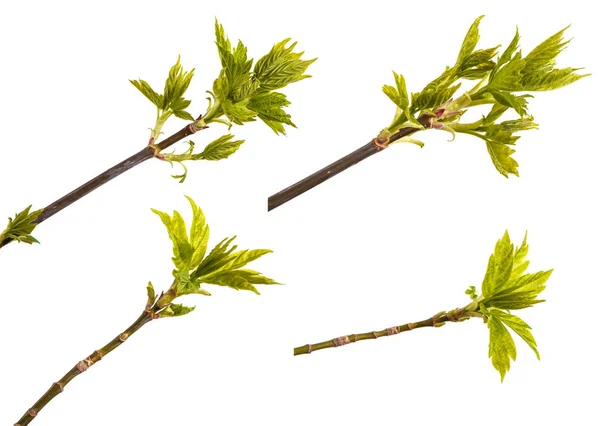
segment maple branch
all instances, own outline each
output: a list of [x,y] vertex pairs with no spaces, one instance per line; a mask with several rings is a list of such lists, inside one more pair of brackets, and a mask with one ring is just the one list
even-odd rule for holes
[[[413,127],[406,127],[391,135],[388,139],[378,140],[380,138],[375,138],[360,148],[336,161],[324,168],[303,179],[268,198],[268,212],[304,193],[354,165],[375,154],[382,151],[390,144],[414,133],[421,129]],[[426,128],[431,128],[432,124],[432,115],[424,114],[417,120]]]
[[57,382],[53,383],[46,393],[28,410],[25,413],[14,426],[27,426],[49,402],[62,392],[64,388],[69,382],[82,373],[86,371],[93,365],[102,360],[104,356],[111,352],[122,344],[133,334],[146,324],[156,317],[159,309],[158,303],[150,308],[146,308],[137,320],[133,324],[103,347],[95,351],[85,359],[79,362],[72,368]]
[[441,327],[448,321],[453,322],[462,321],[469,318],[474,314],[465,310],[465,307],[448,312],[441,312],[427,319],[418,322],[408,323],[401,325],[387,328],[383,330],[342,336],[329,340],[314,344],[309,344],[294,348],[294,356],[311,353],[323,349],[337,347],[363,340],[369,340],[398,334],[418,328],[429,327]]
[[[100,187],[120,175],[151,158],[157,156],[159,152],[171,146],[181,140],[205,128],[207,126],[196,126],[202,118],[202,114],[193,122],[187,125],[158,144],[150,144],[137,153],[124,160],[62,197],[45,207],[37,218],[30,223],[38,224],[48,219],[54,215]],[[6,238],[0,242],[0,249],[14,240],[10,238]]]

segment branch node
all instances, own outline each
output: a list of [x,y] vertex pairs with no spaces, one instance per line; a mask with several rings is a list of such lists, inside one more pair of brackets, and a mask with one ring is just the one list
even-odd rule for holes
[[342,346],[351,342],[348,336],[342,336],[332,339],[334,346],[339,347],[337,346]]
[[32,417],[36,417],[37,415],[37,410],[33,408],[30,408],[27,412],[28,415]]
[[312,345],[310,344],[306,345],[308,346],[308,349],[307,354],[310,354],[312,350]]
[[378,337],[375,331],[373,331],[372,334],[373,334],[373,338],[375,339],[379,338]]
[[386,330],[385,330],[388,336],[394,335],[400,333],[400,331],[399,327],[395,326],[394,327],[386,328]]
[[201,115],[197,120],[189,124],[188,127],[189,131],[193,134],[201,130],[207,129],[209,126],[206,125],[197,127],[197,125],[201,118]]
[[389,140],[389,138],[381,139],[383,140],[378,140],[378,138],[373,138],[373,139],[371,142],[377,149],[379,151],[384,149],[388,147],[387,143]]
[[64,389],[64,385],[60,382],[55,382],[54,385],[55,385],[59,388],[59,392],[62,393]]
[[415,328],[415,324],[413,323],[408,323],[407,326],[409,330],[411,330]]
[[76,366],[76,370],[77,369],[79,373],[82,373],[86,371],[90,367],[83,361],[79,361]]
[[119,335],[119,339],[121,342],[125,342],[129,336],[127,333],[122,333]]
[[462,321],[462,317],[464,313],[464,308],[458,308],[456,309],[451,311],[447,313],[448,320],[452,322],[457,322]]

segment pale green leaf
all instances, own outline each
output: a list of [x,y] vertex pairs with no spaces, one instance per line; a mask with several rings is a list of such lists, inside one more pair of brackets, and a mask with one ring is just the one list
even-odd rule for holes
[[509,45],[502,54],[498,60],[497,64],[497,68],[498,68],[509,62],[512,58],[519,46],[520,36],[517,27],[515,35]]
[[529,262],[526,258],[528,253],[529,247],[527,243],[527,233],[526,231],[523,241],[521,245],[515,249],[515,254],[513,264],[513,270],[510,279],[514,279],[520,276],[525,272],[529,265]]
[[146,81],[140,79],[138,80],[129,80],[131,83],[133,85],[148,99],[156,106],[159,108],[162,108],[163,102],[163,96],[154,91],[151,87]]
[[156,300],[156,294],[152,283],[148,281],[147,290],[147,306],[152,306]]
[[[261,92],[256,94],[252,97],[247,105],[247,108],[257,113],[258,117],[274,130],[276,134],[285,134],[285,128],[281,124],[285,124],[293,127],[297,127],[291,120],[291,116],[284,111],[283,108],[289,106],[290,103],[284,94],[276,92]],[[280,123],[281,125],[273,125],[273,123]]]
[[495,100],[501,104],[512,108],[522,117],[527,115],[527,98],[532,96],[527,95],[519,96],[515,96],[508,92],[504,92],[493,90],[491,92]]
[[209,234],[209,229],[203,211],[199,208],[191,197],[187,196],[186,197],[191,204],[193,216],[192,223],[190,229],[190,237],[189,239],[193,252],[189,268],[192,269],[196,268],[201,262],[205,255],[208,246]]
[[193,157],[198,157],[193,159],[201,159],[215,161],[225,159],[237,151],[244,141],[242,140],[234,141],[230,140],[234,137],[232,134],[227,134],[208,144],[201,153]]
[[494,252],[490,257],[486,274],[482,286],[482,295],[486,297],[495,293],[506,285],[512,272],[513,262],[513,251],[514,247],[510,240],[509,234],[506,230],[504,235],[496,244]]
[[181,98],[189,86],[194,73],[194,68],[188,72],[185,72],[180,62],[180,57],[178,57],[177,62],[171,67],[164,87],[163,102],[162,109],[164,110],[171,109],[173,104],[182,102]]
[[159,315],[162,317],[176,317],[185,315],[193,311],[196,307],[189,307],[179,304],[172,303],[162,310]]
[[510,367],[510,360],[516,360],[516,348],[512,337],[502,322],[498,318],[492,315],[488,319],[488,327],[490,331],[489,356],[495,369],[499,371],[502,382]]
[[311,77],[305,73],[307,69],[317,59],[302,60],[303,52],[294,52],[295,42],[288,46],[290,39],[288,38],[274,45],[270,52],[257,61],[254,68],[254,76],[259,82],[259,86],[261,90],[271,91],[282,88],[289,84]]
[[188,241],[184,223],[183,220],[178,212],[174,212],[174,216],[173,218],[166,213],[155,209],[150,209],[160,217],[168,232],[169,237],[173,243],[173,257],[172,259],[177,271],[186,271],[188,270],[192,255],[192,249]]
[[400,103],[400,100],[397,88],[389,85],[384,85],[382,88],[383,93],[387,95],[392,102],[397,105],[401,104]]
[[188,112],[183,110],[176,110],[172,112],[176,117],[189,121],[194,121],[194,117]]
[[542,271],[531,274],[526,274],[510,280],[506,285],[490,295],[486,296],[486,304],[491,307],[508,310],[515,310],[527,308],[544,301],[537,298],[541,292],[545,289],[545,285],[552,273],[552,269],[547,271]]
[[539,361],[540,357],[539,352],[537,348],[537,344],[531,331],[531,327],[520,318],[514,315],[498,310],[493,310],[493,316],[501,320],[505,325],[509,327],[526,342],[529,346],[534,352]]
[[472,54],[480,38],[479,33],[479,24],[484,16],[482,15],[477,18],[473,23],[469,29],[464,39],[457,58],[456,65],[460,66],[468,56]]
[[503,176],[508,177],[509,174],[513,174],[519,177],[518,168],[518,162],[511,157],[515,150],[503,144],[490,141],[486,141],[486,146],[493,163],[496,168]]
[[5,230],[0,233],[0,243],[6,240],[12,240],[28,244],[39,243],[31,234],[37,225],[35,222],[38,217],[43,211],[42,209],[31,212],[30,213],[31,205],[18,213],[16,213],[14,218],[8,218],[8,224]]

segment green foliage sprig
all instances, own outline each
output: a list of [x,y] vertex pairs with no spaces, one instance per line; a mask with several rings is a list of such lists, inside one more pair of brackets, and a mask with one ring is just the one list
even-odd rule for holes
[[228,287],[237,290],[248,290],[258,294],[255,285],[264,284],[269,285],[278,283],[256,271],[243,268],[249,263],[272,251],[263,249],[253,250],[237,250],[237,246],[230,245],[234,238],[227,238],[216,245],[207,255],[209,236],[209,229],[204,214],[192,199],[188,197],[192,210],[192,219],[189,231],[180,213],[176,211],[171,215],[154,209],[165,225],[173,244],[174,282],[165,292],[157,294],[151,282],[147,285],[147,300],[144,310],[135,322],[106,345],[95,351],[86,358],[79,362],[59,380],[53,384],[48,390],[19,420],[16,425],[27,426],[51,400],[63,391],[68,383],[129,339],[134,333],[150,321],[162,318],[182,316],[192,312],[195,308],[174,302],[177,298],[193,294],[210,295],[201,285],[216,285]]
[[441,327],[447,322],[460,322],[473,318],[482,318],[489,328],[489,355],[493,365],[499,372],[502,381],[509,369],[511,360],[516,360],[516,347],[509,329],[526,342],[539,359],[540,355],[530,326],[512,312],[527,308],[544,301],[538,298],[553,270],[542,271],[534,273],[526,273],[529,263],[526,257],[528,253],[527,234],[520,246],[516,247],[511,241],[507,231],[497,243],[494,251],[489,260],[480,295],[473,285],[464,292],[470,296],[471,302],[464,307],[440,312],[428,319],[421,321],[388,328],[384,330],[343,336],[315,344],[294,348],[294,355],[306,354],[323,349],[340,346],[358,341],[393,335],[423,327]]
[[30,213],[31,205],[19,213],[16,213],[14,218],[8,218],[8,224],[5,230],[0,233],[0,248],[11,241],[23,242],[27,244],[39,243],[39,241],[30,234],[34,229],[36,225],[33,223],[38,217],[41,214],[42,210],[37,210]]
[[[365,159],[383,150],[394,143],[413,143],[423,148],[424,143],[414,137],[415,133],[429,129],[443,130],[451,133],[451,142],[458,133],[470,135],[483,141],[495,167],[504,176],[519,175],[517,162],[513,157],[515,145],[523,131],[538,128],[527,106],[533,92],[554,90],[568,85],[588,75],[576,73],[580,68],[556,68],[556,59],[569,43],[563,39],[566,28],[545,40],[525,56],[519,48],[520,37],[518,31],[506,49],[499,54],[499,45],[482,49],[478,47],[480,17],[470,26],[459,51],[456,62],[418,92],[409,94],[405,78],[393,71],[394,85],[383,85],[383,91],[397,108],[390,124],[380,131],[378,135],[362,147],[307,177],[269,197],[267,209],[272,210],[289,201]],[[482,105],[489,106],[489,111],[476,121],[464,123],[460,120],[468,109]],[[473,87],[460,95],[456,95],[464,82],[471,82]],[[506,117],[505,113],[512,113],[514,117]]]
[[[297,44],[288,38],[274,45],[271,51],[256,61],[248,58],[246,46],[240,41],[234,47],[224,30],[222,25],[215,21],[216,44],[222,68],[213,85],[212,90],[208,90],[208,107],[205,114],[196,119],[186,110],[191,102],[183,98],[195,71],[184,72],[179,60],[170,70],[162,95],[153,90],[145,80],[130,80],[133,85],[157,107],[157,120],[151,131],[150,144],[154,144],[161,132],[163,125],[172,115],[192,122],[193,127],[197,130],[205,129],[211,123],[222,123],[230,129],[234,124],[239,125],[259,119],[269,126],[276,134],[285,134],[285,125],[296,127],[288,113],[283,109],[291,105],[286,95],[277,91],[284,88],[288,85],[310,77],[306,72],[308,68],[316,59],[302,60],[303,52],[293,52]],[[209,160],[213,161],[227,158],[239,149],[244,140],[230,141],[235,136],[227,134],[208,144],[202,153],[194,153],[195,144],[190,141],[188,150],[181,154],[157,152],[157,157],[172,163],[177,163],[183,165],[183,174],[172,175],[181,182],[185,180],[188,171],[184,161]]]
[[[195,73],[194,69],[186,71],[178,58],[175,64],[171,67],[161,92],[154,90],[147,81],[140,79],[129,81],[156,107],[156,119],[151,129],[148,144],[139,152],[124,160],[42,209],[29,214],[30,208],[25,209],[9,222],[9,227],[0,234],[0,248],[15,240],[30,243],[38,241],[30,235],[36,226],[121,174],[147,160],[155,158],[182,166],[182,172],[172,176],[183,183],[188,172],[185,162],[202,160],[215,161],[227,158],[237,151],[244,141],[235,139],[229,132],[233,126],[260,119],[277,134],[285,134],[287,126],[296,127],[286,109],[291,103],[280,90],[291,84],[311,77],[305,72],[316,59],[302,60],[303,52],[295,52],[296,43],[288,39],[275,43],[270,51],[256,61],[248,58],[246,46],[240,41],[233,47],[221,24],[215,21],[216,45],[222,67],[209,92],[207,111],[195,118],[190,112],[191,101],[185,97]],[[187,139],[188,149],[179,153],[164,151],[170,147],[212,124],[218,122],[227,126],[228,132],[209,143],[199,152],[194,152],[196,144]],[[189,122],[184,127],[170,136],[161,140],[163,126],[173,116]]]
[[247,290],[259,294],[255,286],[261,284],[278,284],[277,282],[256,271],[242,268],[247,264],[272,251],[264,249],[248,250],[237,250],[237,245],[231,245],[235,237],[226,238],[221,241],[206,255],[208,246],[209,229],[202,211],[191,198],[187,197],[192,207],[193,218],[188,234],[183,218],[179,212],[174,211],[172,215],[153,209],[154,213],[158,215],[167,229],[169,237],[173,244],[174,281],[170,288],[160,297],[156,297],[151,282],[149,286],[149,298],[161,308],[160,315],[165,316],[176,316],[191,312],[193,308],[171,304],[177,297],[193,294],[197,294],[209,296],[209,292],[200,286],[207,284],[223,286],[238,290]]
[[[397,106],[395,115],[390,125],[381,132],[377,139],[385,146],[393,135],[403,128],[413,127],[420,131],[430,128],[448,131],[454,136],[457,132],[472,135],[484,141],[493,163],[497,170],[506,177],[510,174],[518,175],[518,163],[512,157],[515,151],[513,147],[520,137],[516,133],[538,127],[528,110],[528,99],[533,97],[530,92],[549,91],[564,87],[588,75],[576,73],[582,68],[556,68],[556,58],[567,46],[570,41],[564,41],[565,28],[544,41],[525,56],[519,49],[520,36],[518,30],[507,48],[499,55],[499,46],[476,50],[479,36],[480,15],[470,27],[459,51],[456,64],[447,67],[443,73],[424,87],[420,92],[408,94],[404,77],[394,72],[395,86],[383,85],[383,91]],[[469,108],[486,104],[491,105],[489,113],[476,122],[461,123],[460,118]],[[473,88],[454,99],[455,95],[464,80],[472,80],[476,82]],[[511,109],[516,112],[517,118],[501,121],[504,113]],[[423,146],[422,142],[407,137],[398,139],[397,142],[413,142]]]

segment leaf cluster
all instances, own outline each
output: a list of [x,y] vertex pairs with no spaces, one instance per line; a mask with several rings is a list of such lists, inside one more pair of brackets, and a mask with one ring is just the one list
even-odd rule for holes
[[[176,316],[191,312],[192,308],[171,304],[172,300],[180,296],[192,294],[211,295],[202,285],[206,284],[223,286],[238,290],[247,290],[259,294],[255,286],[261,284],[278,284],[277,282],[254,270],[244,268],[247,264],[272,251],[264,249],[246,250],[238,250],[238,246],[231,244],[236,237],[224,238],[208,253],[209,227],[202,211],[191,198],[187,197],[191,205],[192,211],[192,221],[188,231],[183,218],[179,212],[175,211],[170,215],[164,212],[152,209],[161,219],[173,244],[174,282],[170,289],[171,295],[168,305],[174,311],[165,310],[161,311],[161,316]],[[149,290],[149,299],[157,300],[153,290]]]
[[14,240],[18,242],[23,242],[27,244],[39,243],[39,241],[31,235],[37,224],[33,223],[43,211],[42,209],[31,212],[30,213],[31,205],[19,213],[16,213],[14,218],[8,218],[8,224],[5,230],[0,233],[0,244],[6,240]]
[[[556,58],[567,46],[569,42],[564,40],[565,28],[542,42],[525,57],[519,49],[520,38],[518,30],[509,45],[502,53],[498,55],[498,46],[478,50],[480,16],[473,23],[465,36],[454,65],[446,67],[443,73],[424,87],[420,92],[412,93],[409,97],[404,78],[394,72],[395,86],[383,85],[383,91],[397,107],[393,121],[382,133],[395,132],[404,127],[416,127],[420,130],[425,129],[414,119],[427,113],[434,118],[429,127],[448,131],[454,134],[458,132],[467,133],[484,140],[493,163],[498,171],[507,178],[510,173],[518,176],[518,164],[512,157],[515,151],[512,147],[518,138],[512,133],[537,127],[528,111],[528,101],[532,96],[529,92],[554,90],[572,83],[590,74],[577,74],[578,68],[556,68]],[[489,114],[477,123],[464,124],[459,122],[464,112],[470,107],[483,104],[492,105]],[[472,89],[453,99],[463,80],[479,80]],[[498,119],[509,109],[513,109],[521,119],[497,123]]]
[[[183,97],[191,81],[195,70],[184,72],[179,59],[171,69],[167,78],[163,94],[156,93],[145,80],[130,80],[133,85],[157,107],[157,119],[151,134],[151,145],[157,140],[164,124],[172,115],[194,122],[195,128],[199,130],[214,122],[225,124],[230,130],[233,124],[242,125],[247,122],[261,120],[277,134],[285,134],[285,126],[296,127],[290,116],[284,109],[291,104],[286,95],[278,91],[291,84],[310,77],[305,71],[316,59],[302,60],[304,52],[295,52],[296,43],[289,38],[275,44],[268,53],[256,61],[248,57],[248,48],[240,41],[234,46],[226,34],[222,25],[215,20],[216,45],[222,68],[210,91],[209,104],[205,114],[196,120],[186,110],[191,102]],[[227,134],[210,143],[201,153],[193,153],[194,143],[189,141],[189,149],[180,154],[162,154],[158,157],[172,163],[180,163],[184,172],[172,176],[183,183],[187,175],[187,168],[183,161],[208,160],[218,160],[226,158],[237,150],[244,141],[232,141],[234,136]]]
[[301,59],[305,52],[294,52],[296,42],[291,43],[289,38],[275,44],[269,53],[257,60],[253,67],[253,60],[247,57],[247,48],[240,40],[234,48],[221,25],[215,20],[216,43],[222,67],[220,74],[214,82],[211,94],[215,102],[226,116],[230,123],[241,124],[255,120],[259,118],[277,134],[285,134],[284,125],[295,126],[290,117],[283,109],[291,104],[285,95],[276,91],[285,87],[290,84],[311,77],[305,73],[307,69],[316,59],[305,60]]
[[[526,258],[528,253],[527,234],[520,246],[515,247],[511,241],[507,231],[497,243],[493,253],[490,257],[483,282],[481,295],[475,299],[476,311],[481,314],[489,329],[490,334],[489,353],[493,366],[499,371],[502,381],[510,367],[510,360],[516,360],[516,347],[509,329],[524,340],[534,352],[539,360],[539,354],[536,342],[531,331],[531,327],[511,311],[527,308],[544,301],[538,298],[551,274],[552,270],[530,273],[526,273],[529,263]],[[474,289],[470,288],[467,292],[473,299]]]
[[[157,110],[157,121],[161,127],[171,115],[189,121],[194,121],[193,116],[186,110],[192,102],[183,97],[190,84],[194,74],[194,69],[185,72],[180,62],[180,56],[177,61],[171,68],[168,74],[162,94],[157,93],[145,80],[139,79],[130,81],[140,92],[156,106]],[[160,131],[160,127],[157,134],[153,135],[156,139]]]

